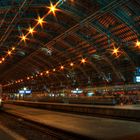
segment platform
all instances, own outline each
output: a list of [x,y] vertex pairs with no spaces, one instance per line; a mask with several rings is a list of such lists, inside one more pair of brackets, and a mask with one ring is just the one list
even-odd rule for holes
[[118,117],[124,119],[140,119],[140,104],[134,105],[126,105],[122,106],[120,105],[114,106],[96,105],[91,105],[75,104],[57,103],[38,102],[21,101],[10,101],[6,102],[9,104],[13,104],[18,105],[31,107],[44,109],[67,112],[83,114],[94,115],[109,116],[114,117]]
[[111,119],[94,117],[90,116],[80,115],[76,115],[74,114],[57,112],[45,110],[32,108],[20,106],[18,106],[10,104],[5,104],[4,107],[6,111],[14,114],[14,113],[19,115],[21,116],[25,116],[30,119],[32,119],[38,122],[61,129],[71,132],[84,135],[90,137],[94,139],[122,139],[126,138],[125,139],[135,138],[140,139],[140,123],[138,122],[127,121]]

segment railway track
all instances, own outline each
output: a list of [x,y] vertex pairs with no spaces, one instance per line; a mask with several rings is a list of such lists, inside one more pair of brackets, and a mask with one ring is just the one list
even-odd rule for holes
[[10,113],[3,110],[2,109],[0,119],[2,124],[10,129],[14,130],[17,133],[23,137],[28,140],[62,140],[82,140],[80,139],[88,140],[86,139],[91,140],[92,138],[85,136],[70,132],[47,125],[35,121],[27,118],[24,116],[22,116],[15,114]]

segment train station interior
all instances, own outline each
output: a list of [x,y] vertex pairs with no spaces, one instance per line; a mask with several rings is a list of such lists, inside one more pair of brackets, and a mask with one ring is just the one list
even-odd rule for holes
[[92,140],[140,140],[140,0],[0,0],[0,140]]

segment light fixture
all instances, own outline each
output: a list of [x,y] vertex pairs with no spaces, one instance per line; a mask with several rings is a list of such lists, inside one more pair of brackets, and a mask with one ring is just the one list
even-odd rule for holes
[[45,22],[44,19],[45,18],[38,17],[37,22],[39,23],[36,23],[41,25],[41,28],[44,22]]
[[15,47],[12,47],[12,50],[15,50]]
[[5,58],[3,56],[2,61],[5,61]]
[[21,40],[25,42],[27,39],[28,38],[24,35],[23,35],[19,37],[21,38]]
[[49,10],[49,13],[53,13],[54,17],[55,16],[57,15],[55,14],[57,10],[58,11],[61,10],[57,8],[58,3],[57,2],[54,6],[51,2],[49,8],[48,6]]
[[140,47],[140,41],[138,40],[137,39],[136,46],[139,47]]
[[60,69],[63,70],[64,68],[64,66],[61,66]]
[[74,66],[74,62],[73,64],[71,61],[70,66]]
[[44,75],[42,74],[44,73],[40,73],[40,76]]
[[49,74],[49,71],[47,69],[46,74]]
[[86,63],[86,59],[84,58],[82,58],[81,60],[81,64],[82,62],[83,64]]
[[34,29],[34,28],[29,27],[28,31],[29,31],[30,34],[33,34],[35,32]]
[[6,53],[10,56],[12,52],[10,51],[9,51]]
[[27,77],[27,80],[31,79],[29,78],[31,77]]
[[53,69],[53,72],[57,71],[55,70],[57,69]]
[[119,48],[115,48],[115,46],[112,51],[112,54],[117,56],[118,57],[120,50],[119,52]]

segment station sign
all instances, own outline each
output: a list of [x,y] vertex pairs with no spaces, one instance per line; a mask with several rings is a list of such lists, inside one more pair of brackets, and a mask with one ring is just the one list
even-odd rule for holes
[[19,94],[31,94],[31,90],[19,90]]

